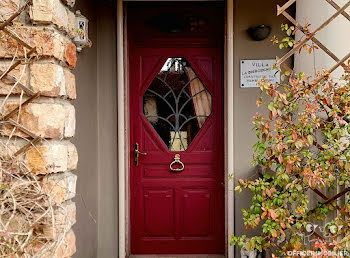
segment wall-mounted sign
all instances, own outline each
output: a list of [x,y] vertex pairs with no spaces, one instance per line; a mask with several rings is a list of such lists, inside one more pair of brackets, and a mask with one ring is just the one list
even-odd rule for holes
[[277,69],[272,70],[272,66],[277,62],[273,59],[268,59],[264,60],[240,60],[240,88],[246,88],[259,87],[257,82],[265,77],[269,81],[272,83],[280,83],[280,73]]

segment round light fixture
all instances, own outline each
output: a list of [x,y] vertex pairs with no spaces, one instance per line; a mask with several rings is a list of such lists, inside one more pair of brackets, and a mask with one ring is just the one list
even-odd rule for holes
[[252,27],[248,28],[247,32],[252,39],[256,41],[260,41],[266,39],[269,35],[271,31],[271,27],[266,25],[258,25],[260,26]]

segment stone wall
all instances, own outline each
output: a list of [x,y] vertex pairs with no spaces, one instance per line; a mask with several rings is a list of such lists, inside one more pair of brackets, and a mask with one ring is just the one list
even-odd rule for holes
[[[18,79],[25,86],[35,93],[40,92],[40,97],[24,107],[13,118],[22,126],[34,134],[43,138],[35,147],[31,147],[21,155],[21,159],[34,174],[40,176],[42,189],[51,199],[54,204],[59,204],[54,212],[56,224],[43,229],[43,234],[49,239],[54,239],[68,220],[71,227],[75,222],[75,203],[71,200],[75,195],[75,188],[77,177],[72,173],[77,167],[78,157],[76,147],[69,141],[75,134],[75,108],[70,102],[76,98],[75,76],[72,72],[76,65],[76,48],[73,42],[75,34],[75,17],[73,9],[76,0],[33,0],[31,5],[17,18],[9,28],[16,35],[29,45],[36,48],[36,52],[31,55],[30,62],[23,62],[8,74]],[[23,46],[3,31],[0,31],[0,70],[4,72],[9,66],[14,56],[21,59],[28,53]],[[13,88],[13,82],[2,79],[0,83],[0,104],[5,103],[1,111],[2,115],[6,114],[27,98],[25,93],[22,97],[20,86]],[[31,136],[9,125],[1,125],[1,141],[8,141],[8,136],[12,136],[9,143],[11,152],[17,151],[31,140]],[[57,248],[54,254],[50,253],[46,257],[71,257],[75,252],[75,235],[71,229],[65,236],[61,246]],[[0,24],[6,20],[24,4],[25,0],[0,0]],[[10,97],[4,102],[7,95]],[[3,155],[6,150],[1,150]],[[66,212],[63,213],[62,206]]]

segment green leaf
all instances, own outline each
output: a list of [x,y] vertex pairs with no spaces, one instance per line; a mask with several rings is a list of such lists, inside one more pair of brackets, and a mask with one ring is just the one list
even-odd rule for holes
[[307,138],[308,141],[310,145],[313,145],[313,136],[312,135],[308,135]]
[[334,135],[335,134],[340,130],[337,128],[336,128],[332,130],[331,133],[332,134]]
[[298,222],[295,224],[295,225],[297,229],[300,229],[302,227],[302,223]]
[[262,143],[259,145],[259,149],[258,150],[261,155],[264,154],[266,148],[264,143]]
[[254,211],[256,214],[261,214],[262,212],[261,208],[259,206],[255,206]]
[[304,72],[300,72],[298,75],[298,79],[301,80],[305,77],[305,73]]
[[267,173],[265,173],[264,176],[265,179],[270,179],[271,178],[269,174]]

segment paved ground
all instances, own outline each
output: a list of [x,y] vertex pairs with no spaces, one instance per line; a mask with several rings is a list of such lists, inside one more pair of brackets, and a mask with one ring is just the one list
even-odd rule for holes
[[132,255],[128,257],[131,258],[223,258],[226,256],[222,255]]

